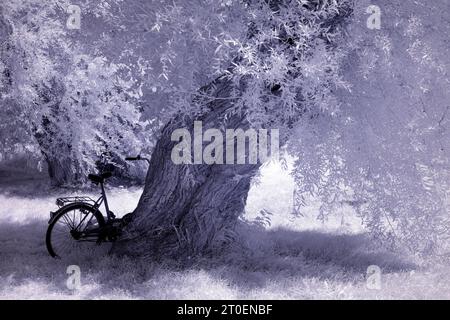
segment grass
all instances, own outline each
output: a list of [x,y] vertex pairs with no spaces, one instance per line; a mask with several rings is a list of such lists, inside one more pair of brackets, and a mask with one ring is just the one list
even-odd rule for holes
[[[49,257],[45,248],[44,237],[47,224],[48,212],[54,208],[54,200],[58,195],[80,194],[81,191],[51,190],[45,179],[36,176],[31,180],[0,177],[0,299],[450,299],[450,273],[447,265],[416,261],[409,257],[390,252],[377,246],[362,230],[357,221],[348,210],[343,209],[334,220],[322,223],[314,219],[314,205],[301,217],[294,218],[290,215],[292,182],[287,174],[276,167],[265,168],[260,183],[250,192],[247,208],[246,219],[255,220],[261,208],[273,212],[271,228],[265,228],[242,225],[239,231],[240,241],[219,256],[197,262],[194,266],[183,269],[169,262],[159,263],[121,258],[113,256],[89,257],[80,261],[74,260],[58,261]],[[115,188],[109,191],[112,206],[119,215],[131,211],[137,203],[141,190],[137,188]],[[377,265],[382,269],[381,290],[369,290],[366,285],[366,270],[369,265]],[[81,288],[74,291],[67,289],[67,267],[71,264],[79,265],[81,270]]]

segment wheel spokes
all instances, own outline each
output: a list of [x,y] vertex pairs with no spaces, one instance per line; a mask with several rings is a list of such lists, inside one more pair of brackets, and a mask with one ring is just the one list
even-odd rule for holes
[[[99,228],[99,224],[95,215],[89,211],[83,211],[79,209],[74,209],[64,213],[62,216],[60,216],[53,226],[51,234],[51,245],[54,252],[57,256],[76,255],[83,255],[92,252],[93,250],[98,251],[99,247],[99,233],[95,230]],[[101,251],[105,251],[104,245]]]

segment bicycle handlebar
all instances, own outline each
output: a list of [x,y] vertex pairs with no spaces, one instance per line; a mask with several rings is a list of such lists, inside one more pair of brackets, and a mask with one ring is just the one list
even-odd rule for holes
[[141,160],[141,158],[139,154],[137,157],[126,157],[125,160],[128,161],[134,161]]
[[150,164],[150,160],[148,158],[142,157],[140,156],[142,155],[139,155],[135,157],[126,157],[125,160],[128,161],[140,161],[142,160],[147,161],[148,164]]

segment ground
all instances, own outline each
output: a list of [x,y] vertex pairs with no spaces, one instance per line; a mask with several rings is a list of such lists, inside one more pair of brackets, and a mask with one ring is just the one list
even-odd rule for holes
[[[244,225],[238,230],[240,242],[219,256],[198,261],[194,266],[182,269],[169,262],[156,262],[109,256],[88,258],[82,261],[60,261],[52,259],[46,251],[44,239],[49,211],[55,209],[54,201],[57,196],[87,192],[50,188],[44,176],[25,176],[9,168],[0,171],[0,299],[450,299],[450,266],[432,261],[420,261],[405,254],[390,251],[376,244],[364,230],[349,208],[344,207],[335,217],[323,223],[316,220],[314,213],[317,207],[313,205],[301,216],[292,216],[292,178],[275,164],[263,168],[260,183],[254,186],[250,192],[245,217],[248,221],[257,221],[263,208],[270,214],[271,225],[264,228],[256,226],[251,227]],[[109,198],[114,212],[119,215],[132,211],[137,202],[142,189],[114,187],[108,190]],[[81,272],[81,288],[73,291],[67,288],[67,267],[71,264],[79,264]],[[379,290],[367,287],[367,268],[371,265],[379,266],[382,272]],[[97,194],[94,188],[89,194]]]

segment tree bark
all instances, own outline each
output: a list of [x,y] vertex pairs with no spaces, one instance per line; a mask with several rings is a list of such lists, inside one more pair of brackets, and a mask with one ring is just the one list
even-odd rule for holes
[[49,156],[45,155],[46,162],[47,164],[48,172],[52,185],[57,186],[72,186],[76,185],[80,183],[80,181],[73,172],[71,164],[72,160],[70,158],[66,157],[61,154],[59,158],[57,154],[55,156]]
[[[178,142],[171,141],[171,134],[175,129],[186,128],[192,133],[193,121],[202,121],[204,131],[210,128],[225,129],[248,129],[249,125],[244,114],[229,112],[235,103],[229,99],[231,92],[231,83],[225,79],[219,79],[208,87],[215,99],[206,105],[207,111],[196,117],[179,114],[166,124],[152,154],[151,160],[144,190],[137,207],[132,215],[132,219],[125,229],[123,237],[116,243],[113,252],[120,254],[150,256],[154,259],[162,256],[186,259],[216,251],[233,239],[233,230],[240,214],[243,213],[252,177],[257,173],[260,164],[237,164],[233,165],[223,164],[174,164],[171,159],[171,151]],[[224,151],[226,142],[224,138]]]

